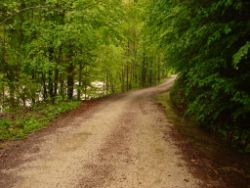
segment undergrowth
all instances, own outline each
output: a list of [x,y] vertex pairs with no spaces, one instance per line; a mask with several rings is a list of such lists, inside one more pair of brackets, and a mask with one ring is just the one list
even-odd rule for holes
[[35,131],[39,130],[48,126],[50,122],[54,120],[56,118],[61,114],[67,111],[75,109],[81,103],[78,101],[74,101],[68,102],[62,101],[64,102],[59,102],[55,104],[39,104],[30,108],[18,108],[10,110],[1,115],[0,120],[0,141],[20,139],[25,137],[29,134]]
[[[179,95],[174,95],[175,99],[180,102],[180,110],[176,108],[175,104],[172,100],[172,96],[170,96],[170,92],[166,92],[161,94],[156,97],[157,102],[163,107],[166,116],[169,123],[171,123],[181,136],[187,141],[188,145],[185,146],[187,147],[190,145],[193,149],[190,155],[192,160],[194,156],[194,152],[197,152],[197,156],[203,156],[203,159],[211,161],[213,165],[217,171],[223,178],[227,182],[234,187],[248,187],[250,181],[249,177],[250,173],[250,165],[249,161],[250,157],[249,153],[245,150],[243,151],[238,148],[233,148],[222,140],[221,137],[210,132],[205,131],[203,127],[199,125],[199,123],[194,120],[184,116],[184,111],[182,111],[185,104]],[[185,148],[184,150],[188,151],[190,149]]]

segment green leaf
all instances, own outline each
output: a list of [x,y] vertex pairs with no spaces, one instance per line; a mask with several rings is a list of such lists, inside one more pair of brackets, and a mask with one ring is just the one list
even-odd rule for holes
[[233,67],[234,65],[235,69],[238,69],[238,65],[242,59],[243,60],[248,54],[250,46],[250,42],[247,41],[245,45],[240,48],[233,56]]

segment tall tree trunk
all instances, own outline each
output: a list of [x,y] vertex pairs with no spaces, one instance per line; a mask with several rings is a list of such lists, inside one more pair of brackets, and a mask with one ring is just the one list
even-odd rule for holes
[[46,81],[46,77],[44,73],[42,73],[42,77],[43,89],[43,98],[45,102],[47,99],[47,90]]
[[61,76],[60,81],[60,94],[63,100],[65,99],[65,95],[64,86],[64,78],[65,77]]
[[86,65],[83,70],[83,78],[84,76],[83,81],[84,95],[84,100],[87,100],[87,81],[88,79],[87,74],[87,70]]
[[127,62],[126,67],[126,91],[129,91],[129,62]]
[[106,84],[106,94],[110,93],[109,92],[110,83],[109,82],[109,76],[107,72],[106,75],[106,82],[105,80]]
[[[53,71],[50,67],[48,73],[48,86],[50,99],[53,105],[54,101],[54,88],[53,84],[54,86],[53,79]],[[51,43],[48,50],[49,54],[49,60],[52,65],[54,58],[54,48],[53,48]]]
[[160,71],[162,71],[160,69],[161,57],[162,56],[158,55],[157,68],[157,81],[159,85],[161,79],[161,75]]
[[67,85],[68,91],[67,89],[68,99],[72,100],[70,99],[73,99],[74,87],[74,67],[72,62],[71,61],[67,69],[67,75],[68,73],[67,78]]
[[[32,105],[35,105],[36,101],[36,92],[33,92],[33,90],[31,95]],[[35,81],[35,72],[33,69],[32,76],[32,80]]]
[[[20,13],[22,14],[19,14],[20,21],[18,30],[17,35],[19,35],[19,39],[18,43],[21,48],[24,41],[24,35],[22,27],[22,23],[23,24],[25,19],[24,17],[24,13]],[[25,2],[23,1],[21,1],[20,10],[22,10],[26,8]]]
[[1,102],[0,105],[0,112],[3,112],[5,103],[5,86],[3,85],[1,89],[2,90],[0,102]]
[[152,86],[153,82],[153,75],[152,64],[153,62],[151,58],[150,60],[150,66],[149,79],[149,86]]
[[121,78],[121,91],[124,92],[125,92],[126,88],[125,90],[125,69],[123,65],[121,72],[121,76],[120,74]]
[[54,98],[53,91],[53,83],[52,76],[52,72],[53,71],[49,70],[48,75],[48,86],[50,99],[53,104],[53,96]]
[[80,100],[81,100],[81,96],[82,86],[82,75],[83,65],[81,61],[79,65],[79,71],[78,80],[79,84],[78,82],[77,96],[77,99]]
[[145,87],[146,83],[146,62],[145,51],[143,54],[142,66],[141,71],[141,86],[144,87]]
[[15,85],[13,80],[10,80],[9,83],[9,90],[10,104],[13,108],[14,107],[16,106],[15,97]]
[[53,96],[53,100],[52,98],[54,104],[55,101],[57,96],[58,90],[58,80],[59,74],[58,65],[55,66],[54,75],[54,81]]

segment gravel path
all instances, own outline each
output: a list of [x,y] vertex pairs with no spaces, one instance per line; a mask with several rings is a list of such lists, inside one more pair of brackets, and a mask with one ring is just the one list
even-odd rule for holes
[[99,103],[85,111],[69,117],[59,119],[57,123],[61,125],[53,129],[42,132],[32,136],[18,146],[10,155],[14,158],[10,166],[11,161],[5,161],[5,166],[1,168],[1,176],[0,187],[29,188],[137,188],[189,188],[201,187],[202,181],[198,179],[191,174],[187,165],[183,158],[181,150],[174,144],[174,140],[171,136],[172,126],[167,120],[164,113],[154,101],[152,96],[168,89],[172,84],[175,78],[171,78],[163,84],[156,87],[130,92],[114,99],[112,97]]

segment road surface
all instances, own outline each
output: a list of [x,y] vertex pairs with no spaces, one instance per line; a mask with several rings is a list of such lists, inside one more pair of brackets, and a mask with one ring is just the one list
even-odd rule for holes
[[[59,118],[56,128],[51,128],[35,134],[21,143],[16,145],[18,147],[12,150],[1,169],[1,176],[0,187],[29,188],[189,188],[204,187],[203,182],[190,172],[189,168],[184,159],[182,153],[171,136],[171,132],[173,128],[166,118],[163,111],[154,101],[153,96],[158,93],[168,90],[174,81],[174,77],[169,79],[163,84],[159,86],[131,92],[118,96],[107,98],[89,108],[68,117]],[[86,108],[84,105],[79,108]]]

